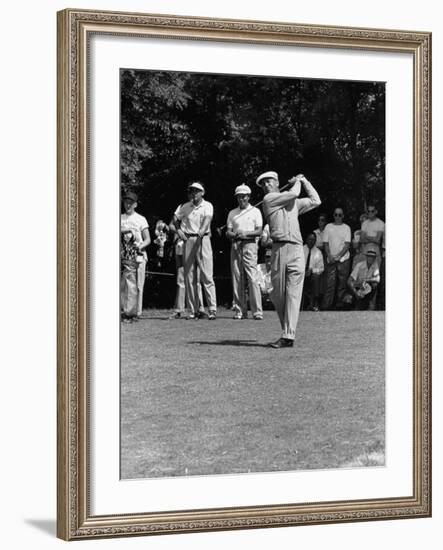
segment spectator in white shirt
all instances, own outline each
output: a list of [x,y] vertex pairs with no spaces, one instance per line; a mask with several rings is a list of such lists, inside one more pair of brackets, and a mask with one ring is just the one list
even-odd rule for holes
[[234,319],[246,319],[248,315],[248,309],[246,295],[246,279],[249,292],[249,298],[252,314],[254,320],[263,320],[263,314],[260,288],[258,283],[257,264],[257,241],[262,232],[263,222],[261,213],[259,209],[249,204],[251,190],[247,185],[243,184],[236,187],[235,191],[238,207],[228,213],[226,234],[231,243],[231,269],[233,293],[233,306],[235,310]]
[[326,214],[322,213],[320,213],[318,219],[318,228],[314,230],[314,234],[316,235],[316,246],[323,254],[324,252],[324,246],[323,241],[324,231],[326,227],[327,223],[327,218]]
[[316,237],[315,233],[312,233],[307,236],[305,246],[304,244],[305,266],[304,288],[303,293],[305,306],[308,310],[315,311],[319,311],[319,303],[320,281],[321,276],[324,271],[324,265],[322,253],[316,246]]
[[137,194],[131,191],[126,191],[123,195],[122,199],[124,211],[121,215],[121,233],[124,234],[131,232],[134,238],[134,242],[133,246],[137,249],[138,253],[135,258],[136,267],[132,266],[133,262],[122,258],[121,289],[121,298],[122,318],[124,322],[130,322],[138,320],[142,316],[143,294],[147,261],[146,247],[151,243],[148,223],[145,217],[138,214],[135,210],[138,204],[138,198]]
[[201,182],[193,182],[188,185],[188,193],[190,200],[178,207],[174,214],[174,223],[176,227],[178,237],[184,242],[183,259],[186,293],[189,307],[188,319],[198,319],[199,302],[198,291],[198,273],[204,290],[206,300],[208,304],[208,320],[215,320],[217,307],[216,300],[216,290],[213,277],[213,255],[210,237],[210,226],[213,216],[213,204],[203,199],[206,190]]
[[343,299],[345,292],[350,269],[350,260],[351,230],[349,226],[343,222],[344,216],[343,208],[336,208],[334,211],[334,222],[326,225],[323,239],[325,248],[327,265],[326,268],[326,288],[322,305],[322,309],[330,309],[335,305],[336,309],[342,309],[343,305]]
[[385,223],[380,219],[377,216],[378,211],[374,204],[369,204],[367,208],[368,219],[363,222],[360,236],[360,240],[362,247],[362,253],[365,254],[369,244],[376,246],[372,247],[376,250],[378,264],[380,265],[382,254],[381,250],[383,241],[383,237],[385,230]]

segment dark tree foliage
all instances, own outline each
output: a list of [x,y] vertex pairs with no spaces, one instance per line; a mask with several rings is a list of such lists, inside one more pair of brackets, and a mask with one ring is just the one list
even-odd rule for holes
[[[385,206],[385,87],[383,83],[296,79],[290,78],[123,70],[121,74],[121,182],[123,188],[136,190],[142,200],[138,210],[148,218],[151,227],[159,217],[169,222],[177,205],[186,200],[186,184],[192,180],[201,180],[206,186],[206,197],[215,206],[214,227],[225,224],[228,211],[237,205],[232,191],[243,181],[253,189],[252,203],[262,199],[260,189],[254,185],[256,176],[267,169],[279,172],[281,185],[294,174],[302,173],[314,184],[323,202],[321,209],[330,216],[334,207],[339,205],[344,208],[346,221],[355,230],[358,225],[358,217],[369,202],[375,202],[383,219]],[[301,218],[302,230],[305,234],[316,226],[318,212],[314,211]],[[213,237],[216,249],[226,252],[227,246],[224,240]]]

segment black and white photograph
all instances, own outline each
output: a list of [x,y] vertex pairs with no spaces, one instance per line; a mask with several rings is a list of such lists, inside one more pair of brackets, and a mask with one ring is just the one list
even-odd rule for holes
[[120,474],[122,480],[155,478],[378,467],[385,466],[385,263],[386,259],[385,128],[386,88],[384,82],[295,78],[273,76],[179,72],[122,68],[120,72],[120,171],[121,193],[120,230]]

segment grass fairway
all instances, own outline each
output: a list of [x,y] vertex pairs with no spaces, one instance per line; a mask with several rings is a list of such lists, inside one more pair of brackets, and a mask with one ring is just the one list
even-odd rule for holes
[[233,321],[231,311],[221,310],[216,321],[168,320],[168,312],[147,310],[140,322],[121,326],[121,474],[123,479],[168,476],[200,475],[376,465],[384,464],[385,400],[385,312],[301,312],[295,347],[279,350],[267,348],[267,343],[278,338],[280,332],[276,312],[266,310],[264,322],[249,320]]

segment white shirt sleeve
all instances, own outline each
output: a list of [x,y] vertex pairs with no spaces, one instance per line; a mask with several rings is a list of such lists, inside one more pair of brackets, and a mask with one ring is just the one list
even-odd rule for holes
[[326,225],[325,229],[324,229],[322,237],[323,243],[329,243],[329,225],[330,224]]
[[313,268],[313,272],[316,274],[320,274],[323,273],[324,269],[324,264],[322,255],[320,251],[319,252],[317,255],[316,253],[315,264]]
[[141,215],[139,220],[140,226],[140,232],[141,232],[149,228],[149,225],[146,218],[142,216]]
[[209,217],[212,219],[214,211],[212,203],[208,202],[206,202],[204,208],[204,215],[205,217]]
[[182,209],[183,205],[180,204],[176,209],[174,213],[174,215],[178,218],[176,219],[182,220],[183,216]]

